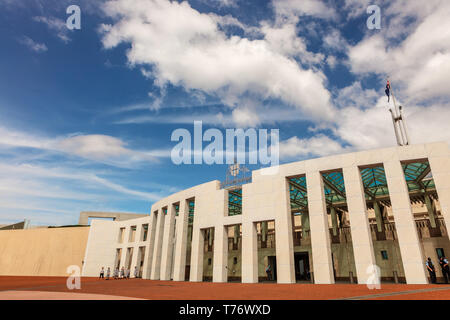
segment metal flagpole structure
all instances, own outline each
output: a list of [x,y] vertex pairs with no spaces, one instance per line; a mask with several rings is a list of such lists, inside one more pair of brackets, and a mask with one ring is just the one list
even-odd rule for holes
[[403,113],[403,107],[401,106],[398,107],[396,101],[394,93],[391,85],[388,78],[389,88],[390,94],[392,95],[394,107],[394,111],[389,105],[388,107],[392,117],[397,144],[400,146],[410,145],[409,135]]

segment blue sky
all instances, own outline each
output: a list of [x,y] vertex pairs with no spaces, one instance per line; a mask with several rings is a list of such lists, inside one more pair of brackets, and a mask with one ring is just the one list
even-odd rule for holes
[[[193,0],[189,1],[145,0],[83,1],[31,0],[27,1],[0,0],[0,201],[0,224],[29,219],[35,224],[75,224],[80,211],[89,210],[149,213],[152,202],[171,193],[211,180],[225,178],[225,165],[173,165],[169,151],[177,144],[169,139],[176,128],[193,130],[193,120],[202,120],[204,128],[247,128],[280,129],[280,161],[287,162],[339,153],[396,145],[384,89],[387,76],[391,79],[397,99],[405,106],[412,142],[450,141],[450,93],[448,89],[450,74],[450,5],[448,1],[430,0],[425,8],[419,0],[374,1],[280,0],[265,1],[235,0]],[[81,7],[81,30],[68,30],[65,24],[67,7],[73,3]],[[381,30],[368,30],[366,9],[371,3],[381,7],[382,26]]]

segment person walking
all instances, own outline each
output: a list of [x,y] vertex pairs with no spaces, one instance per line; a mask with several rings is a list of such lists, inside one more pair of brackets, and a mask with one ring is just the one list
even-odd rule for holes
[[271,266],[269,263],[268,265],[265,271],[266,271],[267,276],[269,281],[273,280],[272,279],[272,273]]
[[108,267],[107,270],[106,276],[106,280],[109,280],[110,276],[110,267]]
[[449,279],[450,275],[450,270],[449,266],[448,261],[445,257],[441,257],[439,263],[441,267],[443,276],[446,284],[448,284]]
[[120,277],[122,280],[125,276],[125,271],[124,267],[122,267],[120,273]]
[[139,277],[139,271],[137,266],[135,266],[134,273],[134,277],[137,278]]
[[119,269],[116,267],[114,271],[114,279],[116,279],[117,280],[119,276]]
[[104,278],[104,274],[105,270],[104,272],[104,267],[102,267],[100,273],[99,279]]
[[130,277],[130,270],[128,267],[125,271],[126,279],[129,279]]
[[426,262],[426,267],[429,273],[431,282],[432,284],[436,284],[436,271],[434,266],[432,262],[430,257],[429,256]]

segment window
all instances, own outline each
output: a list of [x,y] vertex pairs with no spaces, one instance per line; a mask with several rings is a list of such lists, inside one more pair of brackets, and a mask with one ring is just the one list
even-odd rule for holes
[[237,264],[237,257],[234,257],[233,260],[233,264]]
[[383,250],[382,249],[381,254],[383,260],[388,260],[388,255],[387,251]]
[[208,260],[208,265],[211,265],[212,259],[210,257]]
[[142,227],[142,237],[141,241],[145,241],[147,240],[148,228],[148,224],[143,224]]
[[123,240],[125,228],[120,228],[119,233],[118,242],[121,243],[123,242]]
[[129,238],[129,242],[133,242],[135,241],[136,227],[137,226],[131,226]]
[[439,260],[441,257],[445,257],[444,250],[443,248],[436,248],[436,252]]

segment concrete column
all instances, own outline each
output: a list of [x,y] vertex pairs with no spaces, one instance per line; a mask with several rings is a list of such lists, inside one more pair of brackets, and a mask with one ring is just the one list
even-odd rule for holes
[[152,263],[151,278],[153,280],[159,280],[160,278],[161,255],[163,238],[164,228],[165,215],[163,209],[159,210],[156,228],[155,241]]
[[137,266],[139,262],[138,260],[139,250],[139,246],[137,245],[141,240],[142,228],[142,224],[137,224],[136,227],[135,240],[133,244],[134,249],[133,250],[133,254],[131,262],[130,273],[130,277],[134,276],[134,270],[135,266]]
[[266,241],[267,239],[268,226],[268,222],[267,221],[263,221],[261,224],[261,235],[262,241]]
[[167,213],[164,225],[164,230],[161,254],[160,280],[170,280],[171,275],[171,271],[173,251],[173,245],[175,217],[175,208],[173,204],[169,204]]
[[332,224],[333,235],[336,236],[337,236],[337,218],[336,211],[334,207],[331,207],[330,209],[330,213]]
[[377,227],[378,232],[382,232],[384,228],[382,227],[384,226],[383,219],[381,212],[381,210],[378,202],[376,201],[373,202],[373,203],[375,214],[376,219]]
[[356,270],[358,282],[360,284],[367,284],[371,274],[366,272],[370,266],[376,265],[376,261],[373,248],[373,244],[368,216],[363,184],[361,177],[359,167],[349,167],[343,168],[343,172],[350,223],[352,243]]
[[307,212],[302,212],[301,216],[302,234],[303,238],[306,238],[306,231],[307,233],[310,229],[309,222],[309,213]]
[[258,254],[257,235],[257,231],[256,224],[250,221],[242,223],[242,263],[241,267],[242,273],[242,283],[258,283]]
[[234,228],[233,236],[234,234],[233,239],[234,244],[237,244],[238,242],[238,240],[240,236],[240,225],[235,225]]
[[293,240],[292,223],[290,206],[289,187],[288,183],[284,177],[282,177],[277,181],[276,186],[279,191],[277,193],[278,197],[275,201],[277,205],[276,213],[275,228],[276,255],[277,283],[295,283],[295,270],[294,261]]
[[332,284],[335,282],[334,278],[331,251],[331,247],[328,222],[322,177],[319,171],[306,173],[306,175],[308,202],[310,225],[311,242],[313,263],[314,280],[315,284]]
[[228,239],[227,226],[219,225],[214,228],[214,247],[213,270],[213,282],[227,282],[227,276],[228,272],[227,268],[228,264]]
[[147,238],[148,243],[146,247],[144,260],[143,271],[143,278],[146,279],[150,279],[151,273],[152,260],[154,248],[156,224],[157,222],[157,215],[158,215],[157,211],[151,214],[151,221],[148,227],[148,231]]
[[[203,279],[203,261],[204,251],[205,231],[202,230],[196,225],[194,225],[193,232],[192,244],[191,249],[191,254],[190,277],[190,282],[201,282]],[[195,219],[193,223],[195,224]]]
[[425,202],[429,216],[430,224],[432,228],[436,228],[437,226],[435,213],[433,203],[432,205],[432,201],[428,195],[424,195],[425,201]]
[[133,249],[131,260],[130,272],[130,276],[131,278],[134,274],[134,269],[136,265],[137,267],[138,262],[139,248],[138,246],[134,246]]
[[119,274],[122,267],[125,267],[126,263],[126,257],[128,246],[128,242],[130,231],[130,227],[125,227],[125,230],[123,236],[123,241],[121,244],[122,251],[121,253],[119,270]]
[[428,147],[433,150],[428,151],[429,155],[430,154],[428,158],[436,188],[441,209],[441,213],[444,219],[446,227],[448,232],[450,232],[450,163],[450,152],[449,148],[447,144],[439,144],[438,147],[432,146]]
[[424,266],[424,257],[411,208],[409,194],[403,170],[399,160],[391,160],[384,163],[385,170],[394,219],[397,232],[399,245],[407,283],[410,284],[428,284]]
[[186,200],[182,200],[180,203],[180,207],[178,219],[176,226],[176,238],[174,260],[174,272],[173,281],[184,281],[185,279],[186,258],[187,252],[187,240],[189,211],[188,204]]

